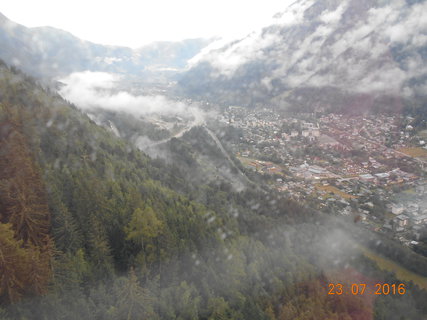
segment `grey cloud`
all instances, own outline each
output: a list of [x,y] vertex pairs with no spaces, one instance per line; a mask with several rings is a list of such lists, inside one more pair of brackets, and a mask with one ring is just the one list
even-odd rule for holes
[[137,115],[164,114],[177,114],[181,115],[191,113],[197,109],[196,107],[191,107],[183,102],[171,100],[164,96],[158,95],[152,96],[134,95],[127,92],[114,90],[116,86],[116,82],[121,78],[118,75],[101,72],[94,72],[87,71],[73,73],[66,77],[59,80],[65,84],[60,90],[60,94],[66,99],[74,103],[80,108],[87,110],[99,108],[126,112]]
[[336,23],[339,22],[346,8],[346,4],[348,3],[342,3],[336,10],[332,11],[325,10],[323,14],[321,15],[319,19],[323,22],[328,24],[332,23]]
[[224,50],[214,50],[207,52],[203,52],[192,60],[190,61],[191,65],[197,62],[207,61],[213,66],[215,71],[212,76],[224,75],[229,76],[233,75],[238,67],[252,60],[264,58],[263,48],[264,49],[280,40],[279,36],[274,34],[264,34],[260,31],[252,33],[234,45],[229,46]]

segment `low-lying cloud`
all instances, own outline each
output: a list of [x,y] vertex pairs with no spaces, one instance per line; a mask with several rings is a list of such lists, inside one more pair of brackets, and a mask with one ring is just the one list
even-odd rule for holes
[[110,73],[85,71],[73,73],[60,80],[64,85],[59,92],[62,96],[84,110],[89,110],[99,108],[110,110],[126,112],[137,115],[165,114],[178,115],[187,114],[190,108],[186,103],[169,99],[165,96],[159,95],[148,96],[144,95],[134,95],[125,91],[115,90],[117,83],[121,77]]
[[[422,79],[427,70],[422,49],[427,43],[427,2],[416,3],[411,5],[402,0],[391,0],[365,9],[357,5],[357,0],[345,0],[330,4],[315,17],[316,8],[310,0],[297,2],[277,16],[277,21],[268,29],[253,33],[244,39],[230,43],[221,49],[201,52],[194,62],[208,62],[212,67],[211,77],[225,76],[232,77],[239,68],[250,67],[250,62],[261,61],[268,71],[260,80],[264,87],[271,90],[273,79],[279,79],[286,87],[315,86],[331,86],[362,93],[378,92],[389,93],[400,93],[409,80],[415,78]],[[358,19],[352,20],[348,15],[358,15]],[[409,88],[405,91],[415,91]]]

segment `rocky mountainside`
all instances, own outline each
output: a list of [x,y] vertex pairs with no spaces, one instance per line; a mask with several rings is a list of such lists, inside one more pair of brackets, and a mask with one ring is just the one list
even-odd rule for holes
[[362,109],[379,105],[399,105],[401,98],[424,95],[427,87],[427,69],[426,65],[427,41],[427,20],[424,13],[427,9],[427,2],[393,0],[389,1],[359,0],[299,0],[274,17],[274,21],[271,25],[251,34],[244,38],[227,44],[219,49],[207,50],[192,59],[193,66],[182,78],[180,84],[186,92],[221,102],[248,105],[271,103],[277,105],[290,104],[300,107],[339,107],[345,104],[354,107],[356,100]]
[[125,47],[101,45],[79,39],[68,32],[49,27],[28,28],[13,22],[0,13],[0,59],[34,76],[48,78],[64,76],[72,72],[85,71],[100,71],[140,76],[149,75],[155,72],[172,72],[184,67],[189,59],[198,53],[211,40],[201,39],[190,39],[179,42],[158,42],[135,49]]

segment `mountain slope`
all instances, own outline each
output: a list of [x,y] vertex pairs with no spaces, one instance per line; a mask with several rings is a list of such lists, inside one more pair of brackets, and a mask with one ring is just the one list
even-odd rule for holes
[[138,49],[115,46],[105,46],[82,40],[65,31],[49,27],[28,28],[13,22],[0,13],[0,59],[11,65],[18,67],[31,75],[47,78],[64,76],[70,73],[87,70],[129,74],[136,75],[148,75],[155,71],[161,71],[179,69],[186,65],[187,61],[199,52],[211,40],[199,39],[190,39],[179,42],[159,42],[144,46]]
[[[0,134],[12,134],[16,137],[1,142],[12,144],[17,151],[0,160],[0,186],[5,186],[16,180],[14,166],[23,167],[19,174],[29,181],[36,177],[24,193],[5,192],[0,193],[0,247],[1,259],[0,278],[8,280],[11,271],[16,273],[21,287],[0,285],[0,318],[5,319],[138,319],[142,317],[150,319],[281,319],[288,316],[297,319],[303,315],[322,319],[343,318],[363,318],[375,312],[402,316],[407,314],[406,308],[392,309],[398,300],[399,306],[411,305],[411,318],[420,319],[425,310],[426,293],[408,283],[408,295],[379,299],[376,304],[354,296],[333,297],[326,295],[329,279],[322,270],[346,274],[349,263],[364,274],[384,282],[397,281],[393,276],[380,271],[358,252],[351,235],[361,239],[369,239],[367,232],[343,221],[339,222],[312,211],[272,191],[267,194],[249,188],[243,192],[234,192],[232,187],[224,183],[188,184],[179,169],[151,159],[95,123],[56,94],[44,89],[33,79],[0,63]],[[25,198],[18,195],[34,192],[43,187],[50,215],[49,234],[42,242],[51,239],[49,254],[22,243],[18,226],[4,223],[5,198],[10,197],[18,203],[12,207],[19,212],[27,208]],[[40,207],[34,206],[30,213],[36,215],[41,213]],[[427,262],[414,257],[420,269]],[[41,172],[37,177],[32,173],[37,166]],[[20,162],[8,160],[20,154]],[[51,270],[50,287],[45,285]],[[350,232],[338,231],[339,224]],[[209,148],[201,148],[201,152],[210,152]],[[30,271],[22,267],[32,265]],[[37,205],[33,198],[29,204]],[[37,225],[29,221],[30,228]]]
[[[352,0],[339,1],[331,0],[298,0],[282,13],[276,15],[273,24],[242,39],[228,44],[221,48],[202,53],[193,59],[193,66],[179,82],[186,92],[211,98],[221,102],[251,105],[258,103],[282,104],[287,101],[294,104],[315,106],[317,94],[329,101],[322,102],[324,106],[340,104],[339,97],[343,95],[359,97],[404,96],[424,95],[427,76],[426,60],[427,54],[427,22],[423,14],[427,9],[427,3],[423,1],[392,1]],[[315,89],[314,93],[310,93],[311,89]]]

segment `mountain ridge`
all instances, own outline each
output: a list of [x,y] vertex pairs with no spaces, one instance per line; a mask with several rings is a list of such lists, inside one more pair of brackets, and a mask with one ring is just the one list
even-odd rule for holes
[[175,69],[182,69],[188,60],[213,40],[207,39],[188,39],[176,42],[163,41],[145,45],[135,49],[121,46],[103,45],[81,39],[69,32],[49,26],[29,28],[10,20],[4,15],[0,13],[0,42],[2,46],[0,53],[0,58],[9,64],[19,68],[33,76],[50,79],[64,76],[73,72],[86,71],[96,71],[109,72],[141,76],[146,78],[154,73],[150,69],[165,68],[170,73]]
[[[294,90],[314,88],[335,88],[337,92],[344,93],[348,92],[358,95],[409,97],[425,93],[427,69],[425,68],[427,44],[427,24],[421,13],[427,8],[426,1],[418,1],[409,3],[401,1],[331,1],[321,0],[315,1],[301,0],[296,2],[280,14],[276,15],[276,22],[241,39],[227,44],[219,49],[209,51],[194,57],[192,68],[184,74],[179,83],[184,92],[202,97],[215,98],[222,103],[252,105],[259,103],[266,104],[284,104],[297,100]],[[304,104],[305,96],[299,97]]]

